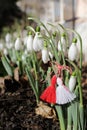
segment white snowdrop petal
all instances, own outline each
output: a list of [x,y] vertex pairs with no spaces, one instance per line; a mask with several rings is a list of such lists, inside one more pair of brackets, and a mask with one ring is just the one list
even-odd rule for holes
[[49,54],[47,48],[44,48],[42,51],[42,60],[45,65],[49,60]]
[[3,54],[5,55],[9,54],[8,53],[7,49],[5,48],[4,47]]
[[28,53],[27,49],[25,49],[24,54],[27,55]]
[[3,43],[0,43],[0,51],[3,50],[4,46]]
[[76,77],[75,76],[71,76],[69,80],[69,90],[72,92],[74,90],[76,83]]
[[26,60],[26,55],[24,53],[22,56],[22,60],[25,64]]
[[23,42],[26,47],[27,44],[28,36],[27,36],[23,38]]
[[[82,48],[83,58],[83,62],[87,63],[87,22],[83,22],[77,26],[76,29],[76,30],[80,35],[82,39]],[[76,44],[79,51],[79,54],[81,50],[80,46],[80,42],[78,41],[77,41],[77,44]]]
[[[61,51],[63,50],[64,54],[66,54],[67,44],[66,46],[66,41],[64,37],[61,37],[61,41],[58,42],[58,50]],[[61,49],[61,45],[62,43],[62,47]]]
[[5,37],[6,44],[7,42],[8,44],[11,40],[11,34],[9,33],[7,33]]
[[22,48],[22,43],[21,38],[18,37],[15,42],[15,50],[21,50]]
[[10,43],[9,45],[9,49],[12,49],[14,45],[12,44],[14,43]]
[[42,39],[38,37],[38,40],[37,40],[40,51],[41,50],[43,49],[44,43]]
[[72,61],[76,60],[78,56],[78,51],[77,46],[73,43],[72,43],[69,49],[68,54],[68,58]]
[[52,60],[53,59],[53,55],[49,50],[49,56]]
[[28,51],[32,51],[33,49],[33,36],[31,35],[29,35],[27,39],[27,49]]
[[38,33],[36,33],[33,41],[33,47],[34,51],[37,51],[35,52],[40,51],[40,49],[38,43]]

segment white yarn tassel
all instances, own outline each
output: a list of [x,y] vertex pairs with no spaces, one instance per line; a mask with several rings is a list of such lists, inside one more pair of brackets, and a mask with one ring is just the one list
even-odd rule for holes
[[68,103],[72,101],[76,98],[76,95],[74,93],[70,92],[68,88],[67,87],[63,85],[62,80],[61,78],[57,78],[57,82],[58,86],[56,89],[56,103],[59,104],[64,104]]

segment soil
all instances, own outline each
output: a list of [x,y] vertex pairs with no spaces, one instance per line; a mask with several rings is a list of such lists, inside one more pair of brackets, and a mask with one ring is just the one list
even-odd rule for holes
[[[37,108],[35,97],[33,92],[28,82],[25,78],[21,77],[19,82],[15,80],[5,80],[5,88],[6,88],[4,93],[0,96],[0,130],[60,130],[59,125],[59,121],[56,119],[51,119],[45,118],[41,116],[36,114],[35,111],[36,106]],[[83,69],[82,74],[83,72],[82,81],[84,103],[86,106],[87,98],[87,66],[84,66]]]

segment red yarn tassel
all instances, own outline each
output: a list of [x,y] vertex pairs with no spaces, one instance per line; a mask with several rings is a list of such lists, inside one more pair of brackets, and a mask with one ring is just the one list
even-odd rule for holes
[[57,79],[56,75],[54,75],[51,80],[51,85],[47,87],[40,97],[40,99],[44,100],[42,101],[46,101],[46,102],[55,104],[56,102],[56,88],[55,87],[56,83],[56,79]]

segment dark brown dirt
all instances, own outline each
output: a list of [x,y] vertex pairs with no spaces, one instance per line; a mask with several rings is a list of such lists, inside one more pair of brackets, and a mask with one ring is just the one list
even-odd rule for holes
[[[6,80],[5,82],[6,88],[5,93],[0,96],[0,130],[60,130],[59,125],[59,124],[58,120],[56,120],[44,118],[41,116],[35,114],[36,103],[34,94],[31,88],[28,83],[28,81],[21,77],[20,82],[18,82],[14,80]],[[87,66],[83,67],[82,85],[83,89],[83,93],[84,103],[87,108],[87,105],[87,71]]]
[[[34,94],[33,93],[27,81],[23,79],[21,79],[20,82],[21,84],[18,83],[14,81],[13,82],[9,80],[6,81],[6,90],[5,94],[3,94],[0,98],[0,130],[59,130],[59,125],[58,121],[51,119],[44,118],[40,116],[35,114],[36,103]],[[12,86],[15,87],[13,92]],[[10,88],[9,86],[10,84]]]

